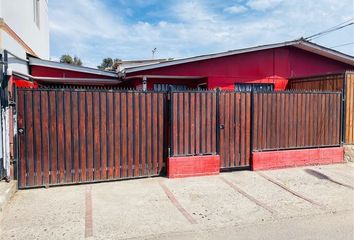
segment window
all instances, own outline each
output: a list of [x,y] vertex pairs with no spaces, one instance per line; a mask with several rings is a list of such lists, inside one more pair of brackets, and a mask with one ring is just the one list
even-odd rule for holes
[[168,84],[154,84],[153,87],[154,87],[154,91],[168,91],[169,89],[170,86],[171,88],[171,90],[186,90],[188,87],[185,85]]
[[248,92],[257,91],[274,91],[274,84],[264,84],[256,83],[252,84],[244,83],[235,83],[235,91],[244,91]]
[[40,27],[40,0],[33,0],[34,17],[34,21],[39,29]]

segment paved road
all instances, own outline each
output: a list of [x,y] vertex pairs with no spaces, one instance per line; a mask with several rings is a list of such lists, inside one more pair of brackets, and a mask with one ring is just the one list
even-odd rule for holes
[[0,227],[0,239],[167,239],[322,239],[353,239],[354,233],[354,164],[349,164],[332,165],[257,172],[243,171],[223,174],[215,176],[180,179],[155,178],[95,184],[18,191],[4,212]]

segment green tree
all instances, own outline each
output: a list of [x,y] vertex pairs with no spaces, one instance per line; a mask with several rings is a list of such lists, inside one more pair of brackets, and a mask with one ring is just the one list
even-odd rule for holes
[[76,56],[72,57],[72,56],[68,54],[65,54],[61,56],[60,61],[61,63],[65,63],[78,66],[82,66],[82,62],[80,58]]
[[104,58],[102,61],[102,63],[98,66],[97,67],[98,69],[105,70],[113,71],[117,69],[118,66],[121,61],[121,59],[115,58],[117,59],[113,59],[109,57],[108,58]]

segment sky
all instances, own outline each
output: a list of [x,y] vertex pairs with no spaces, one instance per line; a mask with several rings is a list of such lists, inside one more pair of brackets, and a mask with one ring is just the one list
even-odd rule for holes
[[[354,17],[354,0],[349,0],[49,0],[50,42],[51,60],[58,60],[62,54],[76,55],[81,58],[85,66],[95,67],[101,63],[102,59],[108,57],[126,60],[147,59],[152,59],[152,50],[156,48],[155,58],[182,58],[272,43],[287,41],[309,36],[327,29]],[[354,42],[354,25],[347,27],[317,39],[313,42],[329,47],[333,47],[344,44]],[[354,44],[334,48],[349,55],[354,55]]]

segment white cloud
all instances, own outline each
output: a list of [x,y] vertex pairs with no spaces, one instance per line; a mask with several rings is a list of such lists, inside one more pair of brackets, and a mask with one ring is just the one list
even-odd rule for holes
[[[63,1],[50,1],[49,13],[51,32],[51,56],[59,56],[64,53],[69,53],[81,57],[85,65],[96,67],[104,57],[115,57],[123,59],[136,59],[151,58],[151,49],[158,48],[157,57],[167,57],[179,58],[264,44],[290,40],[304,36],[308,36],[333,26],[352,17],[353,1],[349,0],[338,1],[334,0],[288,0],[276,5],[270,5],[276,7],[266,13],[249,10],[240,16],[236,14],[231,16],[224,13],[225,6],[222,1],[217,9],[215,1],[207,0],[180,0],[162,11],[166,16],[161,21],[151,22],[144,20],[133,22],[123,19],[124,8],[112,11],[109,6],[104,5],[105,1],[91,0],[71,0],[70,3]],[[350,27],[316,40],[319,43],[329,47],[349,42],[354,41],[354,27]],[[354,55],[353,44],[337,49]],[[265,9],[266,3],[258,5],[258,9]],[[275,4],[274,0],[269,0],[264,2]],[[252,0],[253,4],[259,0]]]
[[249,0],[247,3],[248,6],[253,9],[260,11],[264,11],[269,9],[274,8],[280,3],[284,0]]
[[247,8],[245,6],[239,5],[233,5],[235,6],[228,7],[224,9],[224,11],[230,13],[230,14],[234,14],[243,13],[247,11]]

